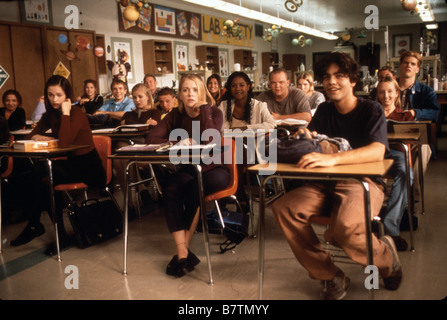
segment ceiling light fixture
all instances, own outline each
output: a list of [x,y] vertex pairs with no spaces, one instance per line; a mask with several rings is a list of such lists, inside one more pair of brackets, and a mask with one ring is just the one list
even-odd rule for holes
[[239,15],[243,17],[273,25],[278,25],[288,29],[322,38],[329,40],[336,40],[339,38],[337,36],[332,34],[298,24],[291,21],[285,20],[281,18],[272,16],[259,11],[253,10],[221,0],[182,0],[184,1],[195,4],[230,13]]
[[438,29],[438,24],[436,23],[432,23],[434,24],[427,24],[426,27],[428,29],[432,29],[430,30],[434,29]]
[[416,7],[417,7],[419,15],[419,16],[423,22],[431,22],[435,20],[433,12],[428,0],[419,0]]

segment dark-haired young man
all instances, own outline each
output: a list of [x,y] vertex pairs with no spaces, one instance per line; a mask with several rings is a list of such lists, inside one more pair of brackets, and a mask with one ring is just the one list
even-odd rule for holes
[[173,89],[168,87],[162,87],[158,92],[158,100],[157,107],[161,112],[162,113],[161,118],[162,120],[173,108],[178,106],[178,102],[175,93]]
[[[307,269],[310,277],[324,282],[323,294],[325,299],[340,299],[345,297],[350,280],[334,263],[329,252],[322,248],[309,222],[311,215],[327,215],[331,217],[331,223],[325,234],[326,240],[342,248],[351,259],[362,265],[366,265],[367,259],[363,191],[359,183],[351,181],[338,181],[336,182],[306,183],[299,187],[290,191],[273,203],[272,207],[274,215],[286,237],[297,260]],[[359,77],[359,68],[357,63],[346,54],[336,52],[330,54],[317,65],[315,70],[316,78],[322,82],[329,101],[320,104],[306,132],[309,135],[315,132],[333,137],[341,137],[349,140],[352,150],[331,154],[311,153],[302,157],[297,166],[301,168],[309,168],[342,164],[364,163],[383,160],[385,152],[388,148],[386,121],[381,105],[374,101],[354,96],[353,89]],[[397,289],[401,282],[402,270],[392,238],[387,235],[379,240],[373,235],[374,262],[388,289]],[[369,183],[372,215],[377,215],[381,208],[384,196],[384,188],[379,182],[365,179]]]

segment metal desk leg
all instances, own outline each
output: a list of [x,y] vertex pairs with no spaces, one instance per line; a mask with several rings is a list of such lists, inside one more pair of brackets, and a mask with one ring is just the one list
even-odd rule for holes
[[[366,233],[367,258],[367,265],[374,265],[373,256],[372,233],[371,223],[372,217],[371,213],[370,190],[368,182],[362,180],[358,180],[361,184],[363,186],[364,194],[365,223]],[[374,289],[369,289],[370,298],[374,300]]]
[[124,215],[123,219],[124,235],[124,243],[123,264],[123,274],[127,276],[127,259],[128,237],[128,210],[129,188],[129,184],[130,180],[129,175],[129,167],[135,162],[131,161],[129,161],[125,169],[125,183],[126,185],[124,189]]
[[424,189],[424,178],[422,153],[422,146],[420,143],[418,146],[419,167],[418,169],[419,173],[420,192],[422,209],[422,213],[423,215],[425,214]]
[[265,241],[265,237],[264,233],[265,229],[265,206],[266,208],[265,199],[265,188],[267,181],[273,176],[265,176],[262,180],[260,184],[260,191],[259,195],[260,199],[259,206],[259,210],[258,233],[258,242],[259,246],[258,251],[258,279],[259,299],[262,300],[264,273],[264,261]]
[[47,165],[49,172],[49,178],[50,198],[51,206],[53,223],[55,231],[56,244],[57,252],[57,261],[61,261],[60,247],[59,243],[58,226],[56,211],[54,192],[53,177],[52,167],[52,163],[51,159],[47,159]]
[[410,156],[409,158],[410,151],[409,147],[405,144],[402,144],[403,149],[405,150],[404,154],[405,156],[406,176],[407,196],[408,210],[408,214],[410,233],[410,251],[414,252],[415,251],[414,247],[413,230],[413,223],[412,219],[415,212],[414,203],[414,196],[412,190],[410,178],[411,172]]
[[197,178],[199,191],[200,211],[202,222],[203,235],[205,246],[205,250],[208,264],[209,278],[209,284],[213,286],[214,282],[212,271],[211,261],[210,248],[207,222],[204,198],[204,193],[202,175],[202,169],[200,165],[196,164],[194,166],[196,170],[197,174]]

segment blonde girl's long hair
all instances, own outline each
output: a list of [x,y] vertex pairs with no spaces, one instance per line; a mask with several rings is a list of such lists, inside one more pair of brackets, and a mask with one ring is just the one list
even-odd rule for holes
[[313,93],[314,89],[314,81],[313,77],[309,72],[305,71],[303,72],[301,72],[297,77],[297,82],[298,84],[298,80],[303,79],[307,81],[309,83],[310,87],[309,91],[310,95]]
[[397,109],[401,109],[401,103],[400,92],[400,88],[398,82],[393,78],[389,76],[386,76],[385,78],[378,83],[377,88],[383,83],[391,83],[394,87],[397,93],[397,96],[394,104],[396,108]]
[[[199,99],[197,108],[198,107],[202,106],[200,105],[208,104],[212,106],[215,106],[215,101],[214,99],[209,92],[204,82],[201,77],[194,74],[185,74],[187,75],[183,75],[180,81],[179,86],[179,97],[182,90],[184,83],[186,80],[190,80],[194,81],[197,86],[198,90],[198,95]],[[179,101],[178,107],[180,112],[184,112],[184,107],[182,99],[178,99]]]
[[156,108],[150,91],[148,86],[147,85],[143,83],[138,83],[140,84],[136,84],[132,89],[132,96],[134,96],[134,93],[139,90],[141,90],[145,93],[148,98],[148,102],[144,110],[149,110],[154,109]]

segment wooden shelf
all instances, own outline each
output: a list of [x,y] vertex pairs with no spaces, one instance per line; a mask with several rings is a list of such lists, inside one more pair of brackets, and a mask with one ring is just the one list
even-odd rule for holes
[[144,73],[148,74],[160,75],[173,73],[172,42],[167,41],[155,40],[142,40],[143,53],[143,57]]
[[262,52],[262,70],[263,74],[269,74],[269,68],[271,67],[275,68],[274,69],[279,67],[279,54],[276,52]]
[[219,74],[219,58],[218,47],[216,46],[208,46],[205,45],[201,46],[196,46],[196,57],[201,65],[205,68],[205,66],[208,70],[212,70],[214,74],[215,73]]
[[234,51],[234,62],[240,64],[242,69],[244,70],[247,68],[253,69],[254,63],[254,61],[252,55],[252,51],[250,50],[237,49],[235,50]]

